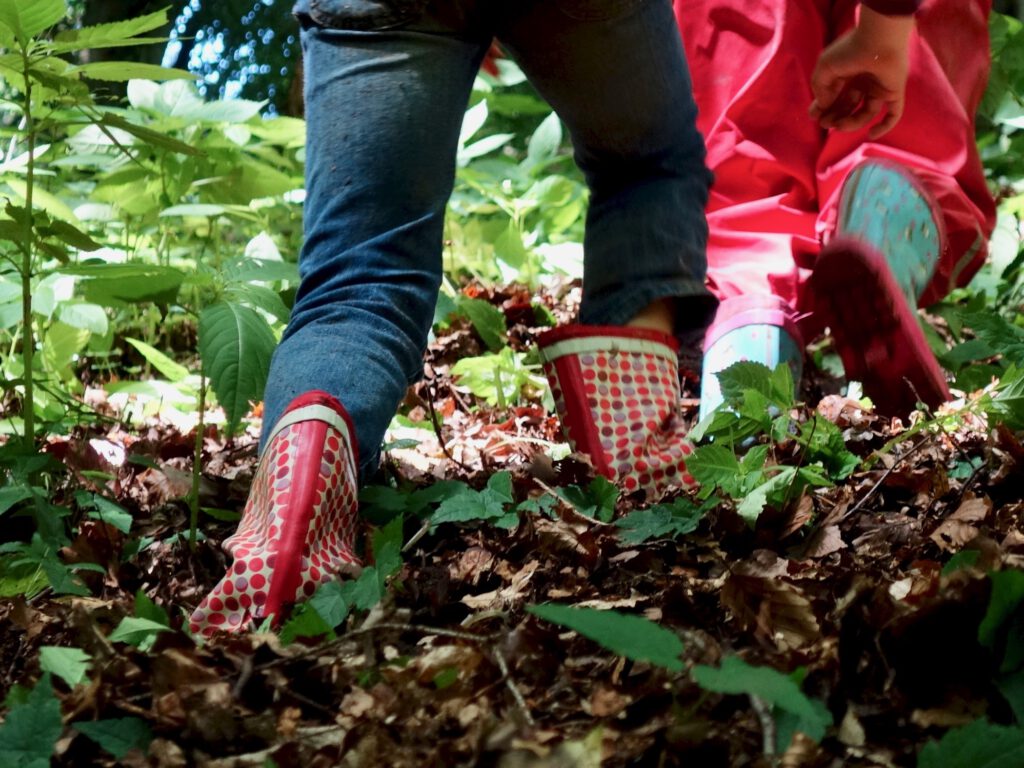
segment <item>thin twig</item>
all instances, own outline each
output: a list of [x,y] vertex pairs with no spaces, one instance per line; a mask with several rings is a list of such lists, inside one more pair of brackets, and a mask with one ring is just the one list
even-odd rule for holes
[[403,554],[407,552],[415,546],[429,531],[432,525],[431,520],[427,519],[420,528],[409,540],[402,548],[401,551]]
[[880,488],[885,481],[895,470],[898,466],[907,460],[922,447],[931,440],[931,435],[927,435],[917,443],[903,456],[894,461],[892,466],[885,470],[882,475],[871,489],[852,507],[845,512],[840,521],[845,520],[863,507],[875,494]]
[[511,675],[506,661],[503,655],[499,649],[495,648],[494,653],[495,659],[501,672],[507,688],[509,689],[527,724],[531,727],[535,725],[535,721],[530,713],[524,698],[515,683]]
[[454,457],[450,451],[441,433],[441,427],[436,412],[433,400],[436,393],[436,389],[433,384],[429,384],[427,402],[430,419],[440,446],[442,451],[447,458],[464,470],[469,472],[470,468],[462,462]]

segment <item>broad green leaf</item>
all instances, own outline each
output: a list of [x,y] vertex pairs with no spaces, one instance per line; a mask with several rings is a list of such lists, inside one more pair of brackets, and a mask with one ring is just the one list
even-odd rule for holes
[[119,760],[123,759],[130,751],[137,749],[145,755],[153,738],[150,727],[146,721],[136,717],[127,717],[97,721],[75,722],[73,727]]
[[135,615],[139,618],[146,619],[168,628],[170,628],[170,618],[166,610],[157,604],[140,588],[135,595],[134,608]]
[[290,311],[278,293],[267,286],[243,283],[228,286],[225,296],[230,300],[245,304],[267,313],[282,323],[287,322],[290,316]]
[[227,302],[221,302],[204,309],[199,318],[199,349],[204,371],[208,377],[219,402],[226,411],[228,421],[227,430],[229,434],[233,433],[242,417],[249,411],[250,401],[259,401],[262,397],[272,355],[277,343],[273,332],[262,316],[249,307]]
[[[788,466],[775,467],[779,471],[765,482],[758,485],[743,496],[737,506],[737,512],[749,525],[753,526],[768,503],[779,505],[790,500],[786,497],[793,483],[794,476],[798,472],[797,468]],[[794,494],[797,489],[793,488]]]
[[26,46],[30,38],[53,26],[65,18],[68,9],[65,0],[0,0],[0,22],[14,32],[22,46]]
[[585,490],[575,486],[567,486],[555,489],[558,496],[575,508],[580,514],[597,519],[602,522],[610,522],[614,516],[615,508],[618,499],[619,489],[605,477],[599,475],[590,482]]
[[[348,606],[330,591],[318,600],[319,592],[337,583],[333,582],[322,586],[310,601],[296,607],[287,621],[283,624],[279,633],[280,640],[285,646],[289,645],[299,638],[318,638],[331,633],[332,629],[328,621],[323,618],[318,608],[330,612],[332,616],[336,615],[333,610],[338,607],[345,607],[347,616]],[[344,616],[339,622],[344,620]]]
[[[63,200],[36,184],[33,189],[33,208],[44,210],[52,216],[80,228],[81,224],[70,207]],[[3,181],[9,186],[20,201],[24,202],[27,198],[27,183],[11,176],[6,176]]]
[[30,487],[22,485],[10,485],[5,487],[0,488],[0,515],[4,514],[21,502],[34,497],[34,492]]
[[497,352],[505,346],[507,328],[505,316],[501,310],[488,302],[481,299],[476,299],[460,296],[457,303],[460,310],[469,318],[475,329],[490,351]]
[[103,336],[107,334],[109,326],[107,314],[102,306],[88,302],[72,301],[60,303],[57,308],[56,315],[60,322],[77,329],[86,330],[96,335]]
[[701,486],[730,488],[736,485],[737,478],[743,474],[740,463],[732,449],[716,443],[695,448],[686,463],[687,469]]
[[146,79],[154,81],[179,80],[197,80],[198,76],[185,70],[170,68],[153,64],[125,61],[104,61],[86,64],[75,67],[72,71],[80,74],[89,79],[118,82],[124,82],[134,79]]
[[826,730],[832,723],[831,714],[823,704],[806,696],[792,678],[772,668],[751,666],[734,656],[728,656],[723,659],[720,667],[695,666],[692,673],[694,679],[703,689],[719,693],[752,695],[799,718],[799,730],[816,742],[820,742]]
[[84,349],[91,335],[89,330],[76,328],[61,322],[53,322],[46,331],[42,354],[43,361],[48,371],[66,380],[73,378],[74,372],[71,367],[74,357]]
[[529,139],[527,150],[527,163],[531,166],[536,166],[549,160],[555,156],[560,146],[562,138],[562,132],[561,121],[553,111],[538,127]]
[[986,720],[977,720],[971,724],[950,730],[938,741],[932,741],[925,745],[918,757],[917,768],[1020,768],[1024,763],[1024,729],[995,725]]
[[153,42],[162,42],[164,38],[154,38],[138,39],[137,36],[160,28],[168,24],[167,9],[124,21],[101,24],[73,30],[66,30],[58,33],[54,39],[53,50],[58,53],[114,47],[131,46]]
[[549,603],[527,607],[528,612],[542,619],[569,628],[607,648],[617,654],[636,661],[646,661],[672,671],[681,671],[684,666],[680,657],[684,649],[682,641],[675,633],[650,621],[644,617],[620,613],[615,611],[553,604]]
[[175,383],[183,381],[190,375],[188,369],[179,364],[163,353],[145,342],[126,336],[125,341],[135,347],[152,366],[163,376],[168,380]]
[[141,264],[111,264],[101,263],[63,267],[61,273],[86,278],[80,285],[86,299],[104,306],[116,306],[147,301],[169,303],[174,301],[186,275],[178,269],[164,266]]
[[78,648],[51,646],[41,646],[39,654],[40,669],[45,672],[49,672],[65,681],[70,687],[74,687],[85,680],[90,666],[91,656]]
[[48,226],[39,228],[39,234],[44,237],[56,238],[65,244],[84,252],[93,252],[103,247],[82,231],[66,221],[54,220]]
[[[24,700],[12,707],[5,720],[0,726],[0,753],[3,757],[4,768],[49,768],[54,748],[63,731],[60,703],[53,692],[50,675],[45,673]],[[0,0],[0,4],[9,3],[13,0]]]
[[151,619],[136,617],[125,617],[107,639],[111,642],[123,642],[135,646],[141,646],[148,641],[152,641],[159,632],[169,631],[168,627]]
[[133,520],[132,515],[122,507],[95,493],[92,498],[92,503],[95,509],[88,514],[90,518],[100,520],[111,525],[118,530],[125,534],[129,533]]
[[1017,611],[1021,610],[1024,605],[1024,571],[1014,570],[1007,570],[990,573],[991,591],[987,612],[978,629],[978,641],[982,645],[990,648],[994,646],[1000,630]]

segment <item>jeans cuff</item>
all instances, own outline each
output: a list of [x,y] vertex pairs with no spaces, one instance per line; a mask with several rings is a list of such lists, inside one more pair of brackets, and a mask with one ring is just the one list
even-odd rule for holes
[[580,322],[589,325],[624,325],[652,302],[666,298],[676,298],[675,332],[677,336],[686,332],[704,328],[710,323],[718,303],[702,281],[691,278],[680,278],[672,280],[655,280],[633,283],[589,301],[585,296],[581,307]]

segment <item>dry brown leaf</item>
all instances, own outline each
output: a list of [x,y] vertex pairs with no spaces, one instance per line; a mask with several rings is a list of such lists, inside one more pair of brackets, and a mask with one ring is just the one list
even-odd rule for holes
[[992,509],[992,501],[987,497],[976,497],[969,493],[961,503],[959,507],[937,527],[930,537],[933,542],[945,551],[957,551],[979,534],[977,524],[984,522],[988,517]]
[[774,643],[781,651],[803,647],[819,639],[821,635],[821,629],[810,602],[798,588],[781,579],[752,577],[731,573],[721,591],[721,601],[732,613],[746,630],[755,632],[758,637]]

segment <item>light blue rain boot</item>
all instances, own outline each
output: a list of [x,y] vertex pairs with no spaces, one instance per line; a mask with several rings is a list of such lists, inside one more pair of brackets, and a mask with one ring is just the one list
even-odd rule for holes
[[699,417],[701,421],[724,401],[717,374],[737,362],[746,361],[761,363],[773,369],[783,362],[789,364],[792,370],[794,382],[798,384],[802,370],[803,341],[794,319],[794,313],[786,302],[772,295],[745,295],[722,300],[705,337],[701,384],[701,398]]

